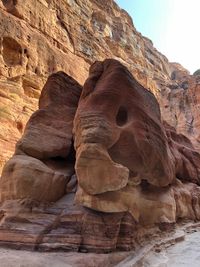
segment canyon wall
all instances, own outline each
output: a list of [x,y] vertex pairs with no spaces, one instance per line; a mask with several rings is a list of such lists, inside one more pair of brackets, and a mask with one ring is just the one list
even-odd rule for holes
[[157,51],[150,40],[144,37],[136,30],[130,17],[125,11],[120,9],[113,0],[104,1],[100,0],[24,0],[1,0],[0,5],[0,121],[1,125],[0,132],[0,172],[5,162],[13,153],[16,141],[21,137],[26,123],[30,116],[37,108],[40,92],[49,74],[62,70],[74,78],[82,85],[88,75],[89,66],[95,61],[107,58],[114,58],[120,60],[131,72],[140,83],[154,93],[159,101],[161,107],[162,117],[175,127],[177,131],[186,134],[198,147],[199,141],[198,131],[200,127],[198,119],[198,113],[200,105],[200,80],[198,76],[190,76],[187,70],[177,64],[170,63],[167,58]]

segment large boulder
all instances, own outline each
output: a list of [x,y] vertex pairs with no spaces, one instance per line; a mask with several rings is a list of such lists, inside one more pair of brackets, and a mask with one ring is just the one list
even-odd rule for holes
[[[91,66],[89,77],[86,81],[81,95],[74,122],[74,128],[76,155],[76,163],[75,167],[79,185],[76,197],[77,203],[96,210],[106,212],[130,212],[135,220],[143,224],[160,223],[175,223],[177,216],[194,219],[191,191],[181,182],[177,183],[177,178],[184,182],[192,182],[199,185],[200,165],[200,155],[193,147],[190,141],[185,136],[177,134],[174,128],[170,127],[167,123],[163,123],[161,119],[159,105],[154,95],[139,84],[125,67],[116,60],[109,59],[102,62],[96,62]],[[185,206],[185,212],[180,208]]]
[[72,134],[73,120],[77,107],[82,88],[75,80],[63,72],[59,72],[51,75],[48,79],[41,93],[39,101],[39,109],[35,112],[34,112],[26,126],[23,136],[17,144],[16,149],[16,154],[24,153],[30,156],[40,159],[56,157],[67,157],[73,144],[72,139]]
[[67,175],[55,171],[46,166],[44,163],[37,159],[24,155],[15,155],[8,161],[4,167],[0,184],[1,191],[0,192],[0,200],[1,202],[8,199],[25,199],[36,200],[41,202],[46,201],[51,202],[56,201],[62,197],[65,193],[65,188],[69,178]]
[[63,72],[58,72],[49,77],[42,91],[39,101],[39,108],[31,117],[27,124],[23,135],[16,145],[16,150],[14,156],[8,161],[3,170],[0,182],[0,197],[1,201],[12,199],[30,199],[41,202],[49,202],[59,200],[65,193],[65,188],[69,179],[74,173],[74,165],[75,157],[74,153],[72,131],[74,118],[82,88],[74,79]]
[[[173,182],[174,178],[174,164],[172,154],[169,148],[166,134],[161,122],[159,105],[153,94],[140,85],[126,68],[117,61],[108,59],[103,62],[96,62],[90,69],[90,75],[84,86],[74,121],[75,145],[77,152],[76,167],[79,183],[87,193],[93,194],[115,190],[111,184],[117,184],[113,181],[118,178],[118,189],[126,186],[128,179],[136,179],[140,181],[144,180],[155,186],[166,186]],[[108,186],[102,190],[103,177],[105,173]],[[110,174],[110,169],[112,172],[114,175]],[[97,165],[102,168],[96,168]]]
[[161,230],[169,228],[179,219],[185,219],[200,220],[200,192],[200,169],[200,156],[188,138],[177,133],[173,127],[162,121],[158,103],[154,95],[137,82],[124,65],[115,60],[108,59],[102,62],[96,62],[91,66],[89,77],[86,81],[83,90],[79,84],[65,73],[61,72],[51,75],[43,89],[39,102],[39,109],[31,116],[21,140],[17,143],[15,154],[4,167],[0,183],[0,244],[42,250],[66,250],[104,252],[108,252],[120,249],[126,250],[134,248],[144,244],[143,237],[158,235]]

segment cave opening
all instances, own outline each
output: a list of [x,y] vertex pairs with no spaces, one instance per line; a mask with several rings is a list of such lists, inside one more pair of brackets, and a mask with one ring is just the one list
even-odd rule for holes
[[127,111],[125,107],[120,107],[117,114],[116,119],[116,121],[117,125],[121,127],[122,126],[126,124],[128,119],[128,115]]

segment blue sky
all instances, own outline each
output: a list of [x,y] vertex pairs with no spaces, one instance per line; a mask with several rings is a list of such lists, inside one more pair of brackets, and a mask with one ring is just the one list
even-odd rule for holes
[[200,0],[123,0],[116,0],[116,1],[120,7],[128,11],[132,18],[135,26],[138,31],[152,40],[156,48],[166,56],[167,56],[170,61],[180,63],[192,73],[196,70],[200,68]]

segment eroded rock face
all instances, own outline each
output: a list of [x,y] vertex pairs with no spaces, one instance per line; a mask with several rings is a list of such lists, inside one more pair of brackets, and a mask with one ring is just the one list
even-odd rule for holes
[[194,147],[192,143],[187,137],[182,134],[177,134],[175,130],[175,129],[165,122],[164,123],[165,127],[168,138],[168,140],[169,146],[175,160],[175,173],[176,177],[183,181],[188,181],[200,185],[200,169],[199,165],[200,159],[200,155]]
[[38,201],[55,201],[62,197],[65,193],[65,188],[70,177],[74,172],[74,154],[72,134],[73,121],[81,92],[82,88],[76,81],[63,72],[59,72],[50,76],[43,89],[39,101],[39,108],[31,117],[27,124],[23,135],[16,145],[16,150],[14,155],[7,163],[4,168],[1,179],[0,184],[1,189],[0,196],[1,201],[8,199],[32,199]]
[[[80,184],[87,193],[91,194],[95,194],[122,188],[127,184],[128,180],[146,180],[151,184],[157,186],[166,186],[172,182],[174,178],[174,167],[171,153],[167,142],[167,138],[161,122],[159,106],[155,98],[152,93],[143,88],[132,76],[125,67],[115,60],[106,60],[103,62],[98,62],[93,65],[90,70],[90,75],[84,86],[75,118],[75,146],[77,151],[76,170]],[[102,188],[99,185],[107,172],[106,180],[108,184],[107,188]],[[111,186],[116,184],[108,181],[117,178],[116,188]],[[116,173],[113,178],[112,173]]]
[[39,101],[39,110],[34,113],[31,117],[23,135],[16,147],[16,154],[25,153],[28,155],[41,159],[57,157],[67,158],[72,146],[73,148],[72,133],[73,121],[82,88],[77,82],[63,72],[59,72],[50,76],[41,93]]
[[[84,86],[75,118],[74,124],[76,155],[76,172],[78,177],[79,189],[75,200],[88,207],[107,212],[115,211],[116,212],[129,211],[136,220],[145,223],[150,223],[150,215],[149,211],[156,210],[151,216],[153,222],[172,222],[176,220],[176,206],[174,195],[176,177],[183,181],[187,181],[199,184],[200,170],[198,166],[200,162],[200,155],[193,147],[191,142],[185,136],[176,134],[175,129],[166,123],[162,125],[161,120],[159,106],[154,96],[139,84],[135,80],[125,67],[115,60],[106,60],[102,62],[98,62],[91,66],[89,77]],[[151,202],[148,201],[151,195]]]
[[69,179],[65,174],[55,171],[48,167],[41,161],[32,157],[25,155],[15,155],[8,161],[4,168],[1,181],[0,180],[1,190],[1,202],[7,199],[27,199],[41,201],[47,201],[51,202],[60,199],[65,193],[65,188],[67,183]]
[[[159,100],[161,111],[163,117],[169,124],[175,128],[178,134],[182,134],[188,137],[198,151],[200,151],[199,135],[200,125],[199,119],[200,101],[200,76],[190,75],[189,76],[188,72],[179,66],[179,71],[172,69],[172,78],[171,84],[166,85],[163,89],[161,93],[161,97]],[[178,63],[175,67],[177,68]]]
[[159,105],[154,95],[137,82],[125,66],[113,59],[108,59],[102,62],[96,62],[91,66],[89,76],[83,88],[73,79],[61,71],[51,75],[44,86],[39,102],[39,109],[31,116],[21,140],[17,143],[15,154],[5,165],[0,182],[0,244],[40,250],[63,250],[103,252],[110,252],[117,249],[128,250],[144,245],[145,235],[155,236],[168,225],[174,225],[178,219],[199,220],[200,184],[200,156],[188,138],[181,134],[177,134],[175,129],[161,119]]
[[[189,94],[189,102],[181,86],[189,77],[187,72],[183,75],[182,67],[170,63],[167,58],[156,50],[150,40],[142,36],[135,28],[131,18],[125,11],[120,9],[114,1],[86,0],[73,1],[69,0],[43,0],[35,2],[35,0],[5,0],[0,2],[0,121],[1,125],[0,132],[0,174],[4,164],[13,154],[17,140],[21,138],[26,124],[33,112],[37,110],[37,104],[41,91],[48,76],[53,73],[62,70],[74,78],[81,84],[86,80],[90,64],[97,60],[103,60],[108,57],[117,59],[127,66],[137,81],[154,93],[157,97],[161,106],[162,116],[180,133],[186,134],[191,128],[198,133],[198,112],[196,101],[200,102],[195,96],[198,92],[194,86],[190,87],[195,93]],[[194,112],[197,119],[192,119]],[[177,83],[178,77],[183,80]],[[178,88],[182,90],[174,90],[170,88]],[[185,89],[187,84],[183,85]]]

